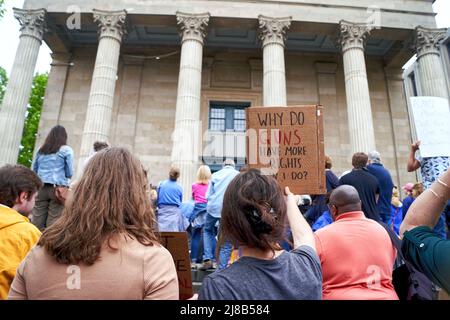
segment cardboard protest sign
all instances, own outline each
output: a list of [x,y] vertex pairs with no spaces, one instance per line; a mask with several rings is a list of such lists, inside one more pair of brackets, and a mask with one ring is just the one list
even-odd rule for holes
[[180,300],[185,300],[191,298],[193,295],[191,268],[188,244],[187,232],[160,232],[161,241],[163,246],[170,252],[174,261],[177,272],[179,285],[179,294]]
[[423,157],[429,157],[450,156],[450,117],[449,104],[448,100],[443,98],[422,96],[423,97],[411,97],[411,105],[417,136],[421,142],[420,149],[420,155]]
[[247,109],[247,160],[249,168],[259,168],[263,174],[274,176],[283,188],[287,185],[294,194],[326,194],[323,125],[323,106],[311,105],[309,106],[275,107],[251,107]]

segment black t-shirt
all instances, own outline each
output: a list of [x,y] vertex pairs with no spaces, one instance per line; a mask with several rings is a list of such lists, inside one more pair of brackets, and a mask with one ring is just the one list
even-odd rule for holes
[[381,220],[379,212],[377,208],[376,195],[380,193],[380,189],[379,184],[377,179],[365,169],[354,169],[349,173],[340,178],[340,185],[350,185],[356,188],[359,194],[362,204],[362,211],[365,213],[366,217],[374,220],[380,222]]

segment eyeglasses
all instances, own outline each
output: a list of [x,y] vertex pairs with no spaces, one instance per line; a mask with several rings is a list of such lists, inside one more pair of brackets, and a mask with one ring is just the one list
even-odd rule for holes
[[333,204],[329,203],[327,205],[329,210],[331,211],[332,207],[335,207],[337,210],[337,206]]

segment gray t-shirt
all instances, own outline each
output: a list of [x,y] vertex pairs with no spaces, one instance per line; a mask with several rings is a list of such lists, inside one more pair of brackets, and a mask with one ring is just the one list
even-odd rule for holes
[[276,258],[272,260],[264,260],[245,256],[240,258],[228,268],[215,272],[204,279],[202,287],[199,293],[199,300],[320,300],[322,297],[322,272],[319,258],[312,248],[308,246],[301,246],[290,252],[284,252]]

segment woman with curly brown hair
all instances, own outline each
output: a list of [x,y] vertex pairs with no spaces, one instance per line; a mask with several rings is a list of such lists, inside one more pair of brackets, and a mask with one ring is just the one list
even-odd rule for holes
[[124,148],[108,148],[97,153],[88,163],[81,178],[74,188],[72,196],[68,201],[61,217],[50,227],[45,230],[37,246],[27,256],[19,267],[9,294],[9,299],[178,299],[179,293],[176,270],[170,253],[159,244],[154,229],[156,222],[147,193],[148,184],[145,172],[139,160]]

